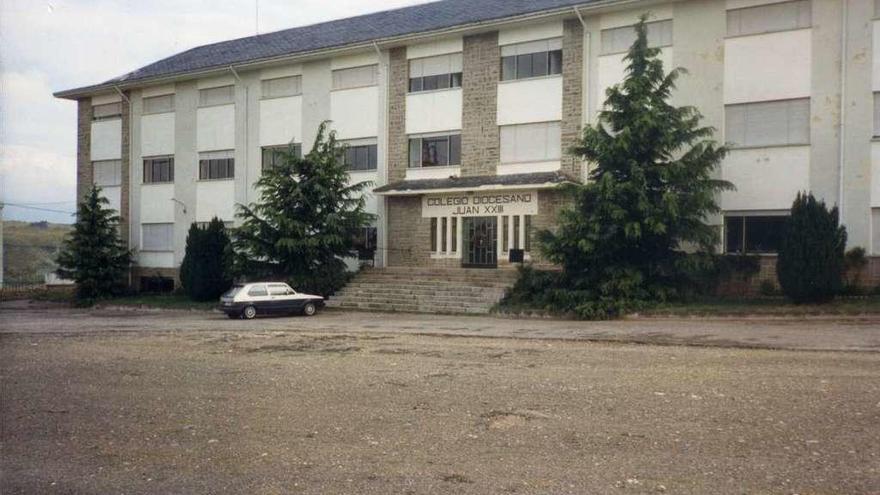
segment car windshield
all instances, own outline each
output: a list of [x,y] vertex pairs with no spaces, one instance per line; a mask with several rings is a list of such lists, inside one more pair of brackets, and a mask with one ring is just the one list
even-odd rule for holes
[[240,285],[236,285],[232,287],[221,296],[224,297],[234,298],[237,293],[244,287]]

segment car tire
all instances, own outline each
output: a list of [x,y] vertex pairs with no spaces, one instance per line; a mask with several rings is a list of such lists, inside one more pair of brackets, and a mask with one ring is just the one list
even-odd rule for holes
[[256,317],[257,313],[256,309],[254,306],[250,305],[244,308],[242,312],[242,316],[246,319],[253,319]]
[[307,302],[304,306],[302,312],[303,316],[312,316],[316,314],[317,310],[315,303],[311,302]]

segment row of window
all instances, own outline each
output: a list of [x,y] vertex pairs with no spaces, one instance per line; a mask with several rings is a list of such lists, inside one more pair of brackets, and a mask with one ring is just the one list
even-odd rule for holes
[[[512,249],[521,249],[527,252],[531,251],[531,215],[505,215],[500,217],[501,250],[505,253]],[[458,252],[459,218],[455,217],[431,217],[429,223],[429,237],[430,249],[431,253],[451,255]]]

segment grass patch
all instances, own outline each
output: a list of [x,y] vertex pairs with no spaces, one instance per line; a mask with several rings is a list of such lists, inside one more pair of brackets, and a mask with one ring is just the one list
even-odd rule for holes
[[219,301],[213,301],[199,302],[191,300],[186,296],[181,294],[136,294],[138,295],[124,296],[102,300],[98,304],[109,306],[117,306],[144,307],[162,309],[171,309],[210,310],[217,307]]

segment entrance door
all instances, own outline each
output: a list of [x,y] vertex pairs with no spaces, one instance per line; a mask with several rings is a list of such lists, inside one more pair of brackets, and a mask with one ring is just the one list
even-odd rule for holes
[[497,268],[497,217],[463,217],[464,255],[463,266],[478,268]]

